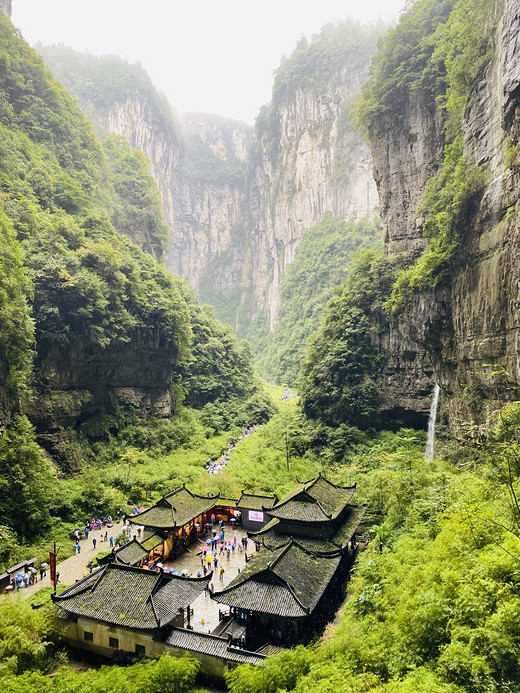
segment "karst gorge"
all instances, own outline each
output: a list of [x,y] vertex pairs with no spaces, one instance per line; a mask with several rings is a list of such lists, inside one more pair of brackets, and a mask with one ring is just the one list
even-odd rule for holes
[[[295,484],[323,476],[338,488],[354,488],[358,525],[355,564],[341,585],[342,609],[301,645],[262,654],[262,664],[234,663],[215,685],[232,693],[272,691],[370,693],[508,693],[520,692],[520,371],[518,353],[520,278],[518,226],[520,178],[520,3],[516,0],[415,0],[392,27],[347,20],[326,24],[316,36],[301,39],[274,74],[271,101],[261,109],[253,127],[214,114],[178,114],[141,67],[113,56],[99,57],[60,46],[29,46],[11,22],[12,2],[0,0],[0,559],[2,571],[33,556],[41,563],[57,541],[60,561],[71,555],[74,533],[88,519],[166,503],[165,496],[181,486],[197,497],[242,498],[291,498]],[[48,586],[26,598],[23,590],[0,597],[0,682],[4,691],[202,691],[204,662],[197,653],[75,666],[77,654],[66,649],[62,622]],[[426,430],[433,413],[437,422],[425,460]],[[222,470],[208,474],[208,460],[225,460]]]

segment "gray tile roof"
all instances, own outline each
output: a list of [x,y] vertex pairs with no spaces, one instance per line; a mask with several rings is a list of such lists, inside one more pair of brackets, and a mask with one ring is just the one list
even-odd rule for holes
[[56,604],[72,615],[123,627],[149,630],[158,628],[169,623],[177,614],[180,606],[187,607],[207,586],[210,576],[200,579],[179,578],[158,572],[113,563],[99,569],[63,592],[52,597]]
[[224,660],[241,663],[261,664],[264,660],[264,656],[256,653],[230,646],[228,639],[213,635],[185,629],[174,628],[167,638],[165,642],[169,645],[189,651],[196,652],[220,658]]
[[172,575],[170,580],[163,585],[153,596],[153,601],[156,614],[161,622],[169,622],[171,613],[178,613],[180,608],[185,609],[194,602],[197,597],[206,589],[213,576],[211,571],[207,576],[200,578],[188,578]]
[[129,517],[128,520],[133,523],[156,529],[170,529],[182,527],[197,517],[214,507],[218,500],[218,496],[200,496],[190,492],[184,486],[165,496],[155,504],[146,510],[136,515]]
[[238,576],[223,590],[213,594],[213,598],[220,603],[261,613],[297,618],[306,616],[313,611],[335,573],[341,560],[341,552],[326,555],[314,554],[303,548],[294,540],[287,545],[272,551],[264,547]]
[[149,552],[157,546],[161,544],[165,541],[165,538],[158,534],[154,533],[153,534],[144,539],[140,541],[141,546]]
[[267,510],[272,517],[299,522],[314,522],[323,523],[337,518],[343,511],[355,492],[355,485],[350,487],[338,487],[321,475],[307,482],[299,482],[295,489],[279,502]]
[[268,509],[277,503],[278,500],[276,495],[268,495],[252,494],[242,491],[241,495],[237,503],[237,508],[257,510]]
[[[349,512],[331,537],[324,538],[304,536],[294,536],[294,540],[304,548],[312,552],[327,553],[334,553],[341,549],[345,549],[348,543],[354,534],[364,515],[366,510],[365,506],[349,506]],[[284,522],[274,517],[260,531],[248,533],[252,540],[262,542],[268,549],[275,549],[285,545],[291,541],[291,535],[284,532]]]
[[128,565],[135,565],[144,558],[145,558],[149,555],[149,551],[146,550],[135,538],[123,546],[117,549],[113,553],[113,560]]

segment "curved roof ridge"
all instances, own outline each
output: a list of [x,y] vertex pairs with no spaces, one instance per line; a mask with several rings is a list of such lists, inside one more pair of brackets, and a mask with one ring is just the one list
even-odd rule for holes
[[293,540],[291,536],[290,541],[287,545],[283,545],[274,551],[278,550],[281,552],[277,556],[273,557],[273,560],[267,563],[266,569],[272,570],[293,544]]
[[[61,593],[51,595],[53,601],[67,598],[69,590],[75,587],[73,594],[76,595],[81,594],[89,590],[95,589],[105,574],[111,563],[108,563],[98,569],[98,575],[96,579],[92,579],[92,574],[89,574],[73,585],[72,585]],[[82,586],[80,586],[82,581],[86,583]]]
[[357,482],[352,485],[346,486],[342,486],[333,482],[325,476],[321,470],[317,476],[312,478],[305,482],[298,482],[302,483],[305,489],[310,488],[321,479],[330,485],[338,489],[349,490],[357,488]]
[[215,500],[219,498],[220,498],[220,492],[219,490],[216,494],[204,495],[198,494],[191,491],[187,488],[186,487],[186,491],[194,498],[198,498],[210,500]]
[[326,511],[321,502],[317,499],[315,499],[315,501],[320,508],[324,514],[324,515],[330,519],[334,518],[333,517],[333,514]]

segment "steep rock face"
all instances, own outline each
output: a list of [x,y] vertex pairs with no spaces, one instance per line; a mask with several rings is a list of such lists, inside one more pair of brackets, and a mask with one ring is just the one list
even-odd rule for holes
[[[373,214],[377,207],[377,194],[372,174],[372,164],[369,152],[354,129],[349,116],[350,107],[365,75],[365,70],[344,70],[337,80],[321,86],[319,92],[309,89],[297,89],[286,97],[269,116],[268,130],[259,137],[261,152],[250,188],[252,200],[251,212],[258,233],[252,238],[252,256],[263,259],[252,267],[254,285],[258,302],[267,311],[269,327],[273,328],[279,299],[279,280],[286,266],[292,262],[296,248],[306,230],[318,224],[326,213],[346,219],[354,219]],[[273,131],[277,133],[275,152],[269,136]]]
[[177,132],[159,119],[154,106],[137,94],[122,101],[118,101],[109,108],[103,111],[97,111],[95,119],[98,127],[102,132],[124,136],[128,141],[130,146],[143,152],[151,162],[151,172],[158,185],[162,200],[164,213],[170,228],[174,230],[176,201],[175,196],[180,164],[181,148]]
[[[175,272],[187,278],[192,286],[203,293],[209,299],[212,292],[224,293],[233,289],[237,282],[236,263],[232,261],[233,255],[239,263],[243,253],[239,246],[235,248],[236,230],[244,227],[246,217],[244,205],[247,163],[253,128],[243,123],[209,114],[184,114],[182,118],[183,132],[186,139],[183,171],[176,183],[178,204],[175,219],[175,229],[170,252],[170,265]],[[218,265],[219,272],[214,271],[213,262]]]
[[[479,164],[485,166],[489,180],[469,233],[467,262],[454,278],[451,295],[452,330],[453,340],[449,349],[445,349],[438,367],[450,397],[447,403],[452,419],[475,418],[479,420],[506,400],[519,395],[520,369],[518,345],[520,292],[519,251],[519,208],[520,174],[518,154],[514,147],[519,147],[520,95],[518,88],[520,73],[518,58],[520,22],[517,3],[508,1],[498,28],[496,51],[492,62],[474,87],[464,123],[465,151]],[[475,392],[485,399],[483,406],[471,398]]]
[[11,17],[12,13],[12,0],[0,0],[0,12],[10,17]]
[[[107,76],[102,95],[94,89],[90,99],[85,89],[86,79],[70,79],[70,68],[78,62],[78,55],[59,55],[51,64],[103,132],[124,135],[133,147],[142,150],[152,162],[152,171],[161,191],[165,215],[171,231],[167,268],[186,278],[205,300],[216,306],[218,314],[244,333],[256,316],[263,315],[272,327],[279,299],[279,281],[306,229],[320,222],[325,213],[349,219],[372,213],[378,202],[371,173],[371,156],[354,131],[348,114],[354,97],[365,77],[376,37],[361,34],[364,52],[359,59],[354,38],[346,31],[352,44],[333,69],[327,69],[317,85],[307,84],[285,94],[270,105],[268,130],[257,127],[256,138],[248,125],[217,116],[193,114],[173,118],[174,125],[166,123],[160,102],[150,83],[134,89],[126,70],[107,61],[107,70],[114,69],[113,89]],[[305,70],[315,70],[315,57],[304,55],[310,66]],[[335,27],[325,42],[335,40]],[[93,73],[98,75],[99,65],[92,64]],[[82,75],[89,74],[82,65]]]
[[56,459],[64,461],[70,457],[70,451],[66,452],[65,430],[79,425],[92,417],[124,410],[138,412],[141,417],[168,417],[172,415],[175,405],[171,398],[172,367],[177,355],[177,347],[153,330],[142,330],[137,332],[131,342],[115,344],[103,349],[88,342],[76,342],[74,347],[65,351],[57,349],[47,354],[44,363],[38,364],[37,368],[52,373],[51,389],[39,395],[29,404],[27,412],[35,426],[39,442]]
[[[520,371],[518,348],[520,286],[518,213],[520,173],[518,153],[520,113],[520,72],[518,60],[520,22],[516,2],[497,3],[498,19],[493,57],[473,84],[463,122],[464,152],[486,171],[488,182],[465,230],[463,257],[445,289],[417,294],[393,328],[402,332],[421,350],[427,351],[433,367],[435,379],[441,387],[444,408],[454,429],[463,421],[484,422],[487,415],[506,400],[519,395]],[[442,165],[442,113],[432,104],[421,112],[410,108],[400,132],[380,130],[372,134],[374,165],[381,202],[382,219],[388,253],[399,251],[416,253],[426,244],[421,234],[423,220],[418,217],[417,205],[422,198],[428,178]]]
[[[433,98],[419,103],[408,102],[403,109],[403,118],[389,128],[387,124],[376,124],[370,135],[374,179],[377,186],[385,251],[390,256],[403,253],[418,254],[427,246],[422,234],[423,219],[417,213],[427,183],[440,169],[444,145],[444,119]],[[429,414],[434,383],[432,360],[426,346],[436,340],[426,338],[432,331],[438,333],[440,324],[445,322],[444,310],[428,297],[423,297],[407,311],[407,316],[399,320],[391,319],[386,329],[377,339],[378,346],[386,358],[385,371],[379,383],[382,395],[382,415],[389,424],[425,425]]]
[[[215,166],[221,163],[230,167],[237,162],[246,162],[252,129],[247,125],[216,116],[201,114],[189,114],[175,119],[175,129],[159,121],[154,104],[150,104],[141,94],[130,98],[114,103],[104,112],[96,113],[97,125],[103,132],[125,136],[132,147],[140,150],[151,160],[151,172],[157,183],[162,196],[164,214],[170,229],[170,236],[166,265],[174,273],[187,279],[193,288],[200,291],[207,283],[208,274],[213,275],[211,264],[215,257],[228,253],[232,244],[231,231],[238,225],[243,225],[244,180],[228,181],[219,179]],[[223,270],[207,290],[209,292],[230,290],[236,281],[224,263]]]
[[374,178],[378,189],[379,203],[385,246],[388,254],[422,250],[426,245],[421,233],[422,219],[417,217],[417,209],[422,199],[425,185],[439,170],[444,146],[443,118],[434,101],[419,104],[409,103],[402,123],[398,122],[391,130],[381,127],[375,129],[371,136]]

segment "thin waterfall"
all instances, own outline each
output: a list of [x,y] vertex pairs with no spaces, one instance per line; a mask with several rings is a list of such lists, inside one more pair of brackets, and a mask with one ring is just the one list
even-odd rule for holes
[[428,423],[427,438],[425,453],[425,461],[431,461],[434,459],[434,448],[435,428],[437,413],[440,390],[440,386],[436,383],[434,387],[433,396]]

